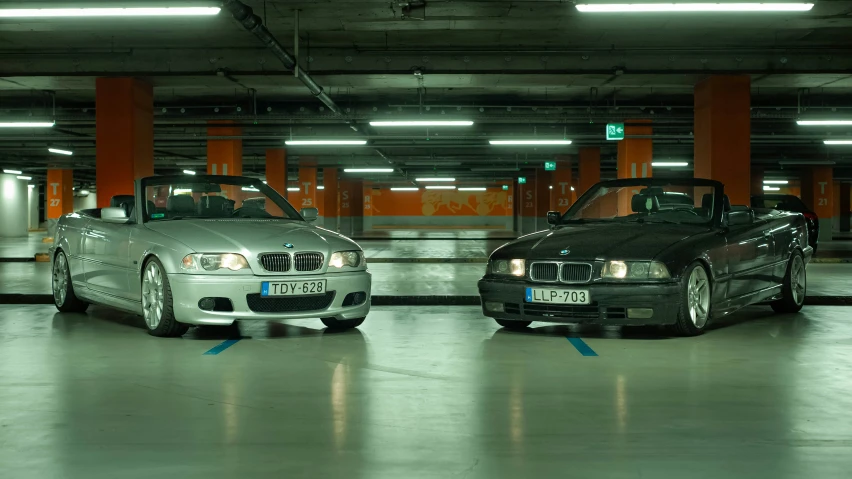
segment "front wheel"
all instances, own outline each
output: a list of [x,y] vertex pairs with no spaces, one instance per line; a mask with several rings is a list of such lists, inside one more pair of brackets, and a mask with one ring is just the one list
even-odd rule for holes
[[81,313],[86,311],[90,304],[78,298],[75,293],[71,279],[70,269],[65,252],[59,251],[54,259],[52,275],[52,288],[55,305],[60,312],[76,312]]
[[806,270],[801,253],[795,252],[788,263],[787,270],[782,285],[782,298],[771,303],[772,309],[778,313],[794,313],[799,312],[802,308],[804,303],[806,292]]
[[676,323],[672,327],[673,332],[680,336],[696,336],[702,334],[710,319],[711,299],[711,285],[705,268],[701,263],[696,261],[688,267],[683,277],[681,287],[681,304]]
[[508,329],[515,330],[523,329],[529,326],[533,321],[521,321],[498,319],[494,319],[498,324],[504,328]]
[[332,330],[337,330],[339,331],[351,329],[359,326],[363,323],[366,318],[357,318],[351,319],[339,320],[335,318],[321,318],[322,323],[328,328]]
[[175,318],[173,308],[173,299],[167,275],[159,260],[152,258],[145,264],[142,277],[142,301],[143,316],[150,335],[161,337],[179,337],[188,331],[188,325],[178,322]]

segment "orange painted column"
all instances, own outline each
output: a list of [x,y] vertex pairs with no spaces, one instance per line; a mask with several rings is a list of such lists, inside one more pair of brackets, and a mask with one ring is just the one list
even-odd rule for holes
[[535,186],[535,231],[546,229],[548,227],[546,219],[550,206],[550,198],[551,172],[540,169],[535,170],[536,177]]
[[363,232],[363,185],[361,181],[351,180],[339,180],[340,212],[340,233],[347,235]]
[[750,205],[750,197],[752,190],[750,143],[750,77],[746,75],[737,76],[712,76],[696,85],[694,91],[694,176],[700,178],[707,178],[721,181],[725,187],[725,191],[733,205]]
[[[630,138],[631,135],[652,135],[653,131],[649,120],[627,120],[630,124],[625,125],[625,139],[618,142],[617,153],[617,175],[618,179],[629,178],[647,178],[652,176],[653,142],[650,138]],[[632,196],[636,191],[621,190],[618,195],[618,207],[617,216],[624,216],[632,213],[631,204]],[[648,123],[643,126],[639,123]]]
[[831,241],[834,209],[833,205],[834,199],[833,169],[829,166],[808,168],[802,172],[801,187],[802,200],[819,218],[820,229],[819,236],[819,242]]
[[297,209],[306,208],[317,208],[317,170],[316,166],[303,165],[300,161],[298,176],[298,183],[300,200],[299,204],[295,205]]
[[526,183],[518,183],[519,223],[522,233],[530,233],[536,230],[535,220],[536,210],[536,178],[531,175],[526,177]]
[[[207,173],[213,175],[242,176],[242,139],[208,139],[207,146]],[[234,123],[228,119],[221,121],[208,121],[208,137],[234,137],[242,135],[242,128],[230,126]],[[222,194],[236,203],[235,207],[239,208],[242,203],[242,192],[240,187],[224,187]]]
[[134,195],[134,180],[153,175],[153,90],[150,84],[134,78],[97,78],[96,83],[96,182],[98,207],[109,206],[111,198],[116,195]]
[[847,181],[839,184],[839,232],[849,232],[852,225],[850,222],[850,213],[852,213],[852,186]]
[[278,149],[267,149],[265,153],[266,167],[266,177],[267,185],[275,190],[287,199],[287,157],[285,148]]
[[599,182],[601,177],[600,156],[600,148],[596,147],[588,147],[579,149],[579,163],[578,167],[579,185],[575,194],[581,195],[594,185]]
[[322,193],[323,199],[323,215],[325,219],[325,227],[334,231],[339,231],[340,205],[340,201],[338,179],[338,168],[323,168],[323,185],[324,189]]
[[47,171],[47,179],[46,200],[47,204],[46,213],[47,220],[58,220],[63,214],[73,213],[73,170],[63,170],[51,169]]
[[572,186],[573,182],[572,173],[572,164],[571,157],[567,155],[561,155],[556,157],[557,169],[551,173],[553,190],[553,204],[552,209],[564,213],[572,203]]
[[[764,168],[760,167],[751,167],[751,180],[750,193],[752,196],[759,195],[763,195],[764,178],[765,180]],[[750,203],[747,204],[750,206]]]

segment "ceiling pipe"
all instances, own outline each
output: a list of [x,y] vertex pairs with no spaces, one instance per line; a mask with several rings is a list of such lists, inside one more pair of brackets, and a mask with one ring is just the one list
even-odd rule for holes
[[263,24],[261,18],[254,14],[252,8],[237,0],[224,0],[222,4],[224,9],[228,11],[244,28],[256,36],[284,65],[288,69],[295,72],[295,76],[307,87],[312,94],[336,114],[343,115],[342,109],[323,91],[322,87],[315,82],[312,77],[299,66],[294,58],[284,48]]

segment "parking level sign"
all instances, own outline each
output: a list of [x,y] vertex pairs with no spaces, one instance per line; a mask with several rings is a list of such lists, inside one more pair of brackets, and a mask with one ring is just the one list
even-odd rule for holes
[[606,140],[614,140],[616,141],[624,139],[624,123],[609,123],[606,127]]

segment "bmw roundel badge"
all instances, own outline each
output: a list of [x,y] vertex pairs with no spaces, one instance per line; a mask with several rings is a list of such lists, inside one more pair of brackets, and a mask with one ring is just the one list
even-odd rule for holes
[[570,251],[567,247],[559,252],[560,255],[564,256],[570,254]]
[[282,245],[286,248],[291,249],[295,246],[291,243],[284,243],[284,245]]

